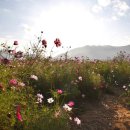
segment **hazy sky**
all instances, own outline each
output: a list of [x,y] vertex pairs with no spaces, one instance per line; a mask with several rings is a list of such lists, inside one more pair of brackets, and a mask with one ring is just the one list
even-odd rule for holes
[[49,45],[52,46],[53,42],[56,37],[60,38],[63,45],[68,46],[77,47],[87,45],[116,45],[114,46],[122,45],[126,45],[130,44],[130,0],[0,0],[0,41],[5,40],[18,40],[21,44],[25,45],[29,41],[34,39],[36,37],[33,35],[39,35],[41,30],[45,31],[44,32],[44,38],[47,40]]

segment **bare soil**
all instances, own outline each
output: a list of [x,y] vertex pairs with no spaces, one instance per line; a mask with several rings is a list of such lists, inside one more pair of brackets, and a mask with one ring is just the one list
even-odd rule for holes
[[105,94],[100,101],[96,102],[92,102],[88,101],[85,100],[80,107],[83,111],[84,112],[80,113],[79,118],[80,118],[82,122],[80,126],[76,126],[74,123],[72,126],[72,130],[130,130],[130,108],[127,107],[122,103],[120,97],[119,99],[119,95],[111,95]]

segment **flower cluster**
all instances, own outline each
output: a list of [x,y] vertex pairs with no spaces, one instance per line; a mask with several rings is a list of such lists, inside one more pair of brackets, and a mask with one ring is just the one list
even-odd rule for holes
[[73,101],[69,101],[71,102],[68,102],[68,104],[64,104],[64,106],[63,107],[65,111],[71,111],[73,106],[74,106],[74,102]]
[[37,102],[35,103],[42,103],[44,97],[43,96],[43,95],[38,93],[37,96]]
[[71,111],[72,109],[73,108],[69,107],[70,106],[66,104],[65,103],[63,107],[65,111]]

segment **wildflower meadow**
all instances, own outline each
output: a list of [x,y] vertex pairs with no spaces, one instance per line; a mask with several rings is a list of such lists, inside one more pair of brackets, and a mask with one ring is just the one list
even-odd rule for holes
[[[38,38],[38,42],[34,44],[24,52],[20,51],[17,51],[17,47],[21,46],[18,40],[13,42],[11,47],[6,43],[1,43],[1,47],[0,72],[0,130],[71,130],[72,124],[80,128],[82,125],[82,121],[79,116],[80,114],[80,104],[82,100],[97,101],[101,99],[105,93],[112,93],[115,88],[119,89],[123,92],[121,96],[125,98],[125,104],[130,106],[130,58],[125,52],[121,52],[111,60],[92,60],[75,57],[76,58],[65,58],[59,58],[61,59],[52,58],[52,53],[50,53],[50,56],[45,56],[46,50],[48,46],[47,40],[42,38],[42,36]],[[62,43],[59,38],[55,38],[53,43],[55,48],[58,49],[61,47]],[[2,53],[5,53],[9,56],[3,56]]]

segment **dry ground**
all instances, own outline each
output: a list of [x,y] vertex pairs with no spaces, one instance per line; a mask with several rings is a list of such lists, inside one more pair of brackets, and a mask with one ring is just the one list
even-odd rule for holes
[[119,95],[111,95],[105,94],[99,102],[95,102],[85,101],[83,102],[80,108],[84,110],[79,116],[82,121],[82,122],[81,126],[78,127],[74,125],[72,125],[72,130],[130,130],[130,106],[129,108],[124,106],[125,105],[121,102],[121,98],[119,98]]

